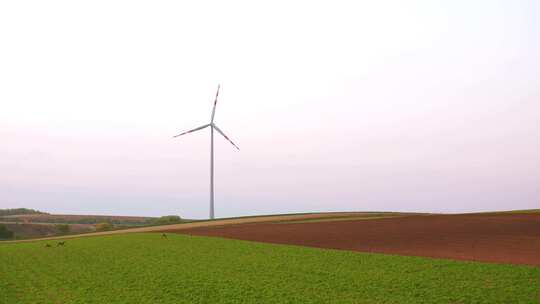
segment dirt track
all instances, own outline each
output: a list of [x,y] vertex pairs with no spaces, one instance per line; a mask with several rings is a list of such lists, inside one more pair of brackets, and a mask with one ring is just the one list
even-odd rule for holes
[[420,256],[489,262],[536,265],[540,265],[540,212],[529,214],[480,214],[416,216],[367,220],[301,223],[258,223],[211,227],[202,227],[184,230],[178,230],[174,232],[196,235],[213,236],[245,240],[347,250],[416,256]]
[[98,236],[112,235],[132,233],[157,232],[172,230],[176,231],[201,227],[221,226],[226,225],[232,225],[250,223],[288,221],[336,217],[366,215],[366,212],[335,212],[333,213],[321,213],[299,214],[272,215],[264,216],[219,219],[210,221],[202,221],[169,225],[143,227],[126,229],[100,232],[49,237],[32,239],[28,239],[9,241],[1,241],[0,244],[27,242],[31,242],[45,240],[51,240]]

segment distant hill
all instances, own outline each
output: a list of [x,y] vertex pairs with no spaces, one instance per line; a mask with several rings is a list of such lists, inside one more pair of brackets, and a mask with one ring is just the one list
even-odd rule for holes
[[[15,222],[12,223],[6,222],[0,224],[6,227],[10,231],[14,233],[16,239],[36,238],[43,237],[48,237],[63,234],[58,227],[62,224],[35,223],[29,223],[27,224]],[[69,234],[87,233],[96,231],[94,225],[86,224],[69,224]]]
[[86,224],[109,223],[116,225],[131,225],[129,226],[146,225],[155,218],[149,217],[127,216],[114,216],[92,215],[69,215],[55,214],[35,213],[33,214],[23,214],[0,216],[0,221],[3,222],[36,223],[73,224]]
[[171,217],[163,217],[159,218],[151,217],[127,216],[79,215],[51,214],[29,209],[22,208],[18,209],[6,209],[0,210],[0,225],[13,232],[16,239],[34,238],[68,234],[75,234],[93,232],[99,229],[98,226],[104,223],[110,225],[110,229],[120,229],[130,227],[140,227],[150,225],[160,225],[177,222],[171,222]]
[[4,216],[21,215],[40,214],[47,214],[49,213],[42,212],[37,210],[24,208],[16,208],[14,209],[0,209],[0,216]]

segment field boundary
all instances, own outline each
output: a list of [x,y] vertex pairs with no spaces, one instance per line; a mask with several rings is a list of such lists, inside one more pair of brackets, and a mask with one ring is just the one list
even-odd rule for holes
[[254,223],[269,222],[275,222],[301,220],[318,219],[342,217],[354,217],[372,213],[374,212],[327,212],[323,213],[314,213],[275,215],[244,217],[230,218],[211,220],[206,220],[168,225],[140,227],[117,230],[68,235],[18,240],[0,241],[0,244],[21,243],[34,242],[48,240],[53,240],[70,239],[84,237],[104,236],[133,233],[154,232],[165,232],[175,230],[181,230],[206,227]]

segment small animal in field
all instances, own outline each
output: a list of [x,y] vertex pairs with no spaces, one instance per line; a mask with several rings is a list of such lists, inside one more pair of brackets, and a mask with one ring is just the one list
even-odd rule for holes
[[57,245],[57,247],[62,246],[66,245],[65,244],[65,241],[61,241],[63,242],[58,242]]
[[167,239],[167,235],[164,233],[160,236],[163,238]]
[[45,243],[45,246],[46,248],[50,248],[51,246],[51,245],[47,243],[46,245]]

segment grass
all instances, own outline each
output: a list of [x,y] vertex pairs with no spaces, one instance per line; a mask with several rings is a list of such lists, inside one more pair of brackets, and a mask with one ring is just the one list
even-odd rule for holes
[[477,213],[480,214],[521,214],[529,214],[540,213],[540,209],[527,209],[523,210],[517,210],[503,211],[487,212]]
[[302,219],[298,219],[283,221],[275,222],[275,224],[287,224],[300,223],[323,222],[347,221],[352,220],[362,220],[375,219],[388,218],[401,217],[406,216],[412,214],[401,213],[403,214],[397,213],[366,213],[359,215],[350,215],[334,216],[315,218]]
[[[289,213],[258,215],[239,216],[235,217],[230,217],[211,219],[206,219],[194,220],[200,222],[208,222],[226,220],[239,219],[262,218],[267,218],[271,219],[273,217],[304,215],[320,215],[320,218],[328,218],[332,216],[332,214],[336,214],[349,213],[349,215],[345,215],[335,216],[332,218],[338,218],[352,216],[359,216],[359,213],[366,214],[408,214],[410,215],[415,214],[419,215],[424,214],[429,214],[427,213],[407,213],[391,212],[369,211],[337,211],[333,212],[313,212],[293,213]],[[295,221],[294,219],[289,221]]]
[[395,216],[374,216],[368,217],[364,216],[350,217],[343,217],[321,218],[312,219],[300,220],[295,220],[289,221],[277,222],[274,224],[297,224],[306,223],[327,222],[347,221],[360,220],[369,220],[374,219],[393,218],[400,217],[402,216],[398,216],[394,215]]
[[167,239],[162,239],[160,234],[143,233],[66,240],[66,247],[44,248],[45,241],[28,243],[0,244],[0,304],[15,303],[540,303],[540,267],[489,264],[372,254],[268,244],[213,238],[169,234]]

